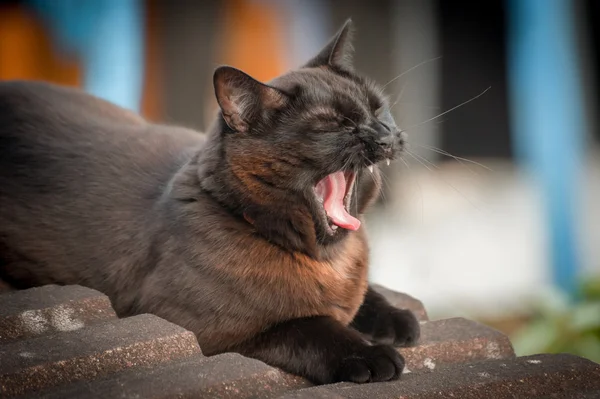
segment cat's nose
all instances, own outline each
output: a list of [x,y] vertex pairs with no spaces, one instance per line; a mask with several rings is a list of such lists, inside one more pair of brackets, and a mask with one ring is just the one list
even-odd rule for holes
[[397,140],[393,132],[388,131],[383,134],[378,135],[378,136],[375,140],[375,142],[383,152],[388,158],[393,153]]
[[372,135],[371,137],[372,143],[378,147],[378,150],[382,152],[385,157],[391,157],[393,153],[398,146],[397,129],[381,122],[382,121],[373,121],[370,125]]

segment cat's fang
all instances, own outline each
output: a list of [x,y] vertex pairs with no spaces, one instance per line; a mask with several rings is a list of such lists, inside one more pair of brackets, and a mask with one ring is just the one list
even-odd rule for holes
[[386,159],[386,163],[388,167],[390,164],[390,160],[388,159]]
[[374,169],[373,165],[369,165],[371,166],[368,166],[368,170],[372,173],[373,173],[373,169]]

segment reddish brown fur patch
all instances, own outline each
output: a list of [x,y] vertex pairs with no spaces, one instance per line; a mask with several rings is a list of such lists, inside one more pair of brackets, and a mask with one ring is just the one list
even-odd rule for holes
[[270,181],[272,173],[265,165],[274,165],[275,159],[265,154],[257,153],[238,154],[234,159],[230,159],[230,166],[231,170],[240,183],[245,188],[245,192],[251,200],[257,204],[266,205],[273,203],[274,198],[272,192],[273,188],[265,185],[265,180]]
[[[290,253],[279,249],[263,241],[247,240],[242,244],[246,249],[234,257],[234,261],[222,265],[222,271],[243,281],[254,282],[257,297],[265,299],[276,298],[281,312],[269,315],[281,321],[293,318],[320,315],[330,316],[346,325],[352,320],[362,302],[367,286],[368,262],[368,251],[364,234],[357,232],[349,235],[347,240],[341,243],[333,260],[329,261],[319,261],[301,253]],[[255,263],[260,259],[260,267]]]

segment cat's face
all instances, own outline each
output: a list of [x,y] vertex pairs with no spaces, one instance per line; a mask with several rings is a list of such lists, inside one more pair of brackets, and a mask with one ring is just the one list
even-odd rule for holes
[[379,190],[379,175],[378,164],[392,160],[398,156],[404,145],[404,135],[397,127],[391,115],[387,102],[379,88],[353,72],[350,62],[350,23],[348,22],[326,47],[304,67],[281,76],[266,84],[262,84],[240,71],[229,67],[221,67],[216,71],[214,80],[217,98],[224,118],[223,146],[229,167],[244,185],[253,201],[280,208],[303,205],[310,211],[317,240],[322,243],[334,242],[351,230],[357,230],[360,226],[358,216]]

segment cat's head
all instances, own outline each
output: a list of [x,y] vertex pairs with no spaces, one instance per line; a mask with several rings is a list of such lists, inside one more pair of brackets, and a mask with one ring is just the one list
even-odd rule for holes
[[221,141],[226,164],[245,196],[243,207],[247,210],[247,219],[274,241],[281,241],[280,230],[287,230],[283,235],[298,235],[296,246],[306,246],[311,239],[319,245],[334,243],[350,232],[360,228],[358,217],[378,193],[380,182],[378,165],[397,158],[404,146],[404,135],[397,127],[390,113],[389,106],[379,87],[355,73],[352,64],[352,23],[349,19],[342,28],[316,56],[302,67],[276,78],[265,84],[234,68],[226,66],[218,68],[214,75],[215,94],[221,110]]

